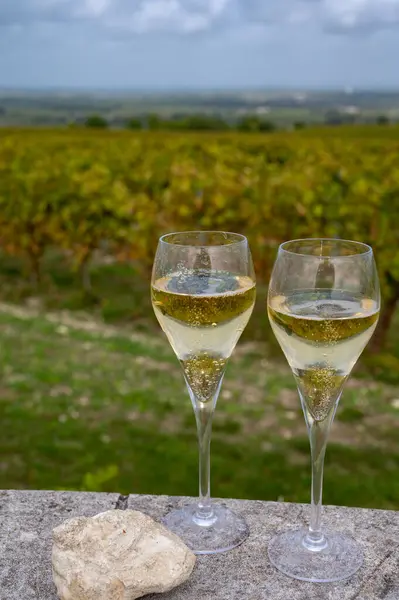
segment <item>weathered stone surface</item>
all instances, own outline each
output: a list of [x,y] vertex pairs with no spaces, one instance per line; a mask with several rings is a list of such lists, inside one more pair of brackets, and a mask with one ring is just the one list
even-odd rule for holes
[[[250,537],[244,544],[227,554],[199,557],[193,574],[188,582],[173,592],[163,596],[163,600],[399,600],[399,513],[388,511],[353,509],[340,507],[325,507],[324,512],[325,528],[350,532],[359,541],[364,553],[364,566],[352,579],[334,584],[314,584],[293,580],[279,573],[269,562],[267,552],[268,543],[276,532],[307,525],[310,507],[296,504],[253,501],[227,500],[225,504],[246,518],[250,529]],[[160,518],[170,510],[191,500],[172,497],[132,496],[128,500],[128,507],[143,511],[155,518]]]
[[57,596],[52,577],[51,565],[52,529],[67,519],[76,516],[91,516],[115,507],[119,499],[119,494],[93,494],[62,492],[9,491],[5,492],[0,491],[0,600],[56,600]]
[[186,581],[191,574],[195,564],[195,556],[180,539],[159,523],[141,512],[129,510],[113,510],[91,517],[78,517],[67,521],[54,530],[52,560],[54,581],[61,600],[134,600],[148,594],[167,592]]
[[[365,565],[355,577],[338,584],[313,584],[292,580],[277,572],[268,562],[267,545],[274,532],[306,523],[309,509],[301,505],[229,500],[225,504],[244,515],[250,527],[250,538],[240,547],[226,554],[198,557],[194,572],[187,583],[161,596],[149,596],[148,600],[239,600],[399,600],[399,513],[389,511],[367,510],[327,507],[324,514],[325,527],[351,531],[360,542],[365,555]],[[116,495],[42,492],[0,492],[0,600],[57,600],[57,595],[52,581],[51,564],[51,530],[69,517],[81,515],[91,516],[116,506],[139,510],[157,519],[176,506],[183,504],[187,499],[171,497],[130,496],[127,502]]]

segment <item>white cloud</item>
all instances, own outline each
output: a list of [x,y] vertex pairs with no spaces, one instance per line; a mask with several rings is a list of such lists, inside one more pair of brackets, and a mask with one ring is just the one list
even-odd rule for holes
[[84,0],[81,7],[82,13],[83,15],[95,17],[99,17],[105,13],[109,8],[111,4],[111,0]]
[[133,31],[140,33],[144,33],[148,31],[174,31],[188,33],[210,29],[214,23],[220,18],[228,7],[230,0],[175,0],[144,0],[134,8],[128,3],[114,14],[110,11],[109,20],[105,23],[112,27],[128,28]]
[[114,27],[127,28],[138,33],[144,33],[148,31],[174,31],[186,33],[207,30],[212,26],[214,20],[221,15],[228,4],[230,0],[211,0],[200,2],[191,0],[187,2],[180,0],[147,0],[140,3],[138,7],[133,8],[127,4],[122,10],[113,14],[111,9],[108,20],[104,24]]
[[399,24],[399,0],[323,0],[323,15],[327,26],[345,31],[362,30],[366,30],[371,31],[394,26]]
[[399,0],[11,0],[0,0],[0,25],[23,25],[35,21],[72,21],[89,19],[113,30],[137,33],[156,31],[178,32],[187,34],[195,32],[211,30],[215,27],[231,27],[244,29],[254,24],[297,24],[310,21],[332,32],[370,31],[392,27],[399,24]]
[[282,0],[278,2],[259,0],[241,0],[242,9],[247,16],[254,20],[262,20],[270,22],[281,22],[300,23],[306,21],[312,21],[318,23],[322,27],[330,31],[350,32],[355,30],[362,31],[370,31],[392,27],[399,24],[399,0]]

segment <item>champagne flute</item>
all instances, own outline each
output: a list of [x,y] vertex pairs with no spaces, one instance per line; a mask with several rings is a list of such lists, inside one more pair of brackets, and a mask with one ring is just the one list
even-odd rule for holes
[[359,357],[372,336],[378,321],[380,305],[379,283],[372,250],[367,244],[335,239],[305,239],[286,242],[280,246],[270,281],[268,300],[268,313],[271,326],[293,372],[297,385],[310,440],[312,467],[311,510],[309,530],[286,531],[274,538],[269,545],[269,557],[273,565],[287,575],[297,579],[315,582],[331,582],[347,578],[359,569],[363,560],[362,551],[353,538],[342,532],[323,532],[321,521],[323,466],[328,436],[345,383]]
[[254,306],[256,293],[254,270],[247,239],[239,234],[220,232],[195,231],[169,234],[160,238],[152,274],[152,301],[155,314],[181,364],[196,418],[199,446],[199,502],[173,511],[164,518],[165,525],[181,537],[196,554],[210,554],[229,550],[240,544],[248,536],[248,529],[244,519],[221,504],[212,503],[210,497],[210,443],[213,416],[228,360],[249,320]]

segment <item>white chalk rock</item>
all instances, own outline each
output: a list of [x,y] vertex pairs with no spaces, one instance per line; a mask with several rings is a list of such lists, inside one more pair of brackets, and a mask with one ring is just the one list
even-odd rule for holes
[[52,560],[54,581],[61,600],[133,600],[147,594],[167,592],[186,581],[194,568],[195,556],[177,536],[149,517],[139,512],[130,510],[111,510],[91,518],[81,517],[69,520],[53,530],[53,547]]

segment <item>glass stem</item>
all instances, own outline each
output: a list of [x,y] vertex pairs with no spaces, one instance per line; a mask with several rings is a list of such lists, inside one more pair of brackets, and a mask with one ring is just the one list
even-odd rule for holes
[[215,402],[211,401],[204,403],[198,402],[196,409],[196,416],[199,446],[199,498],[197,514],[197,518],[206,521],[212,519],[213,513],[210,495],[210,449],[212,426],[212,422],[215,406]]
[[327,544],[326,539],[322,531],[322,499],[323,481],[324,461],[329,433],[335,413],[334,408],[327,417],[322,421],[316,421],[308,414],[307,419],[311,451],[312,475],[311,500],[311,509],[309,529],[307,534],[304,539],[303,543],[308,550],[315,551],[319,551],[324,549]]

